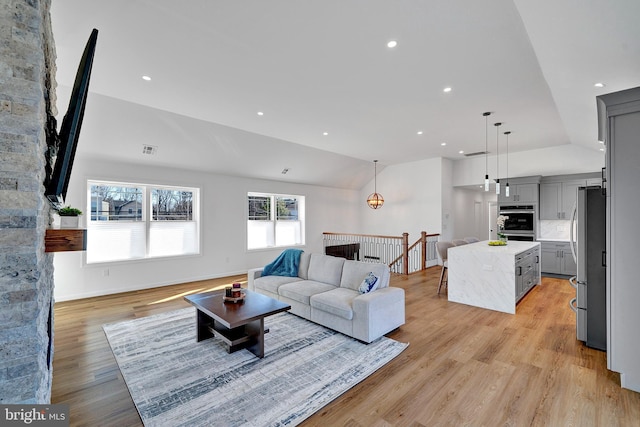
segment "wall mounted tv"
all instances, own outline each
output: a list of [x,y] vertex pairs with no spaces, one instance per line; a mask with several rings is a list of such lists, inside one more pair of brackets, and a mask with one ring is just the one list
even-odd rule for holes
[[67,111],[63,119],[59,133],[53,136],[55,140],[53,144],[49,143],[49,148],[54,150],[56,154],[52,173],[45,185],[46,189],[45,195],[55,208],[61,207],[64,202],[66,195],[74,159],[81,127],[83,119],[97,38],[98,30],[93,29],[86,46],[79,65]]

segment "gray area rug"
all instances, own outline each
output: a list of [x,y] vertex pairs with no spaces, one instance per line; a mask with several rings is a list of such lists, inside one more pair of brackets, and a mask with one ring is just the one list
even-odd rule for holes
[[265,337],[265,357],[261,360],[245,349],[229,354],[221,342],[215,338],[196,343],[195,307],[103,326],[106,335],[144,426],[295,426],[387,363],[403,351],[408,345],[383,337],[368,345],[288,313],[282,313],[265,318],[265,326],[271,330]]

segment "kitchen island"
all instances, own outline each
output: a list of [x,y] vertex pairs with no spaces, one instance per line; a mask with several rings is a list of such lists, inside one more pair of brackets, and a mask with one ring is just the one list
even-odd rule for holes
[[448,250],[448,297],[449,301],[465,304],[512,314],[516,313],[516,304],[532,287],[541,283],[540,268],[540,242],[511,241],[505,246],[489,246],[487,240],[475,243],[461,246],[453,247]]

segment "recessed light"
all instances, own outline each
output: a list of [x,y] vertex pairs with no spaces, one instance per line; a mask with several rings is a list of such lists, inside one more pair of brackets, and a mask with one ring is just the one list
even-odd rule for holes
[[397,41],[393,40],[392,40],[387,43],[387,47],[391,48],[395,48],[397,45],[398,44]]
[[598,143],[603,144],[604,144],[604,141],[600,140],[598,140]]
[[323,135],[326,136],[328,135],[328,132],[323,132]]
[[423,133],[423,131],[418,131],[417,133],[418,135],[422,135]]
[[448,93],[452,91],[452,88],[450,87],[445,87],[443,90],[443,92]]
[[464,150],[461,150],[457,153],[461,154],[464,154]]
[[151,79],[151,77],[146,75],[144,75],[143,74],[142,79],[146,81],[150,81]]
[[603,83],[599,82],[597,83],[596,84],[595,82],[594,87],[601,88],[605,87],[606,85]]
[[604,148],[600,148],[599,150],[601,151],[605,151]]
[[259,111],[258,110],[257,115],[262,116],[265,114],[261,111]]
[[446,142],[443,142],[439,145],[444,146],[448,145],[447,144]]

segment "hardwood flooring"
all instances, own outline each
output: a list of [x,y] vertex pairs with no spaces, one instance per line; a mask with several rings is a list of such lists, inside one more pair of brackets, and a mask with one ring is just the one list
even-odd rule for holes
[[[640,394],[619,387],[619,375],[606,370],[606,353],[586,347],[575,339],[575,314],[568,308],[568,302],[575,293],[566,280],[546,278],[518,304],[516,316],[448,302],[445,293],[437,296],[438,266],[409,276],[392,275],[391,283],[406,290],[406,324],[387,336],[411,344],[400,356],[304,422],[303,426],[465,426],[640,426]],[[142,425],[102,330],[101,325],[190,306],[181,298],[186,294],[201,292],[222,286],[247,277],[238,276],[55,304],[55,343],[52,403],[70,403],[71,426],[138,426]]]

